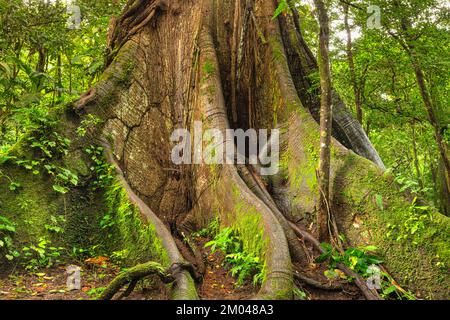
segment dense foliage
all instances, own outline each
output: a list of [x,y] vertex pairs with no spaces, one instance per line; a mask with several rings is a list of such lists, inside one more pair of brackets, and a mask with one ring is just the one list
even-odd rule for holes
[[103,69],[103,55],[106,48],[106,33],[111,15],[120,11],[119,1],[77,1],[81,14],[81,25],[69,24],[72,13],[68,12],[65,1],[15,0],[10,1],[2,0],[0,4],[0,85],[0,145],[3,150],[18,141],[25,131],[37,129],[53,120],[51,116],[53,110],[60,107],[77,98],[95,82]]
[[[403,190],[409,190],[438,207],[448,215],[448,191],[442,191],[442,186],[445,182],[445,171],[435,138],[435,130],[439,131],[443,137],[448,151],[450,136],[449,80],[448,75],[450,61],[448,57],[449,45],[449,8],[443,1],[431,0],[423,1],[410,0],[406,1],[329,1],[331,21],[331,59],[333,75],[333,85],[357,117],[356,102],[358,94],[362,111],[362,125],[388,168],[394,175]],[[426,86],[431,96],[434,112],[437,118],[437,129],[431,123],[422,99],[410,56],[403,46],[408,42],[415,48],[415,58],[419,63],[425,75]],[[313,14],[314,8],[311,1],[294,1],[301,15],[304,35],[313,48],[317,48],[317,34],[318,26]],[[288,10],[287,1],[281,1],[279,9]],[[351,51],[354,73],[354,80],[349,60],[349,51]],[[380,21],[377,25],[376,17],[378,8]],[[348,30],[351,36],[349,44]]]
[[[37,177],[42,173],[52,178],[53,192],[64,195],[79,182],[77,175],[66,167],[59,159],[67,154],[71,141],[61,133],[57,133],[56,127],[62,110],[97,81],[103,69],[108,26],[111,15],[120,13],[122,1],[76,1],[81,14],[79,26],[73,14],[77,14],[65,1],[15,0],[0,0],[0,164],[9,163],[26,170],[32,175]],[[53,265],[57,262],[63,248],[52,246],[50,240],[44,237],[36,244],[29,244],[20,248],[13,243],[12,236],[16,231],[16,222],[6,218],[0,213],[0,257],[11,261],[20,256],[27,259],[26,265],[27,269]],[[0,184],[6,184],[11,192],[19,192],[23,186],[4,168],[0,173]],[[63,214],[50,217],[56,223],[46,225],[46,229],[52,234],[61,234],[65,223]],[[21,144],[35,152],[32,158],[13,155],[12,149]],[[97,119],[87,119],[77,132],[81,137],[86,126]]]

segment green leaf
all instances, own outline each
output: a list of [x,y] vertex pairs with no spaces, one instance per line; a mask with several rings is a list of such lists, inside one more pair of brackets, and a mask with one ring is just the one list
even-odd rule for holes
[[10,182],[9,189],[10,191],[14,191],[18,190],[21,186],[21,184],[16,182],[12,182],[11,184]]
[[376,196],[376,202],[379,208],[379,209],[383,211],[384,209],[383,200],[382,195],[378,194]]
[[68,188],[63,186],[57,185],[53,185],[53,187],[54,191],[55,191],[62,194],[66,194],[69,190]]
[[361,250],[365,252],[374,252],[378,250],[378,247],[372,245],[368,245],[370,246],[363,247]]
[[383,294],[388,295],[396,291],[396,287],[395,286],[391,286],[385,289],[383,289]]
[[289,7],[287,0],[281,0],[278,6],[275,11],[274,15],[273,15],[272,19],[276,19],[279,15],[288,11]]

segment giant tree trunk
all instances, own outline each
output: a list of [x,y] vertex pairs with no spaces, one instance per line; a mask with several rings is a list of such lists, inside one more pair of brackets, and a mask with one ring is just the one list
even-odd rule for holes
[[[101,81],[74,105],[79,116],[87,113],[99,115],[105,122],[92,136],[105,138],[110,142],[113,154],[134,197],[139,198],[140,207],[151,211],[174,233],[200,228],[216,215],[220,216],[222,224],[235,226],[243,235],[244,246],[251,249],[263,247],[259,253],[265,262],[265,279],[257,298],[291,298],[293,285],[292,262],[304,259],[299,243],[287,220],[313,222],[319,202],[316,175],[320,136],[317,122],[320,97],[317,90],[309,90],[312,86],[308,76],[317,70],[317,63],[301,34],[296,13],[272,19],[277,3],[272,0],[241,1],[236,5],[236,0],[134,0],[127,4],[122,15],[111,26],[108,66]],[[419,244],[423,259],[411,257],[410,242],[402,243],[384,239],[388,222],[402,220],[401,212],[409,205],[381,170],[382,162],[360,125],[351,115],[337,94],[333,92],[334,117],[333,126],[334,138],[331,144],[331,190],[333,207],[340,230],[352,245],[370,243],[380,246],[387,266],[398,280],[425,296],[447,296],[448,277],[442,281],[442,271],[433,264],[433,257],[437,251],[431,238]],[[174,144],[169,138],[175,129],[186,128],[194,132],[193,121],[202,121],[204,129],[218,129],[223,132],[232,125],[244,129],[281,128],[281,171],[276,175],[263,179],[257,176],[251,166],[217,165],[176,165],[171,162],[171,151]],[[380,212],[373,199],[381,193],[386,207]],[[433,222],[448,230],[448,221],[438,216]],[[429,272],[440,279],[425,279]],[[180,298],[195,298],[195,294],[185,294]],[[444,237],[436,241],[445,245]]]

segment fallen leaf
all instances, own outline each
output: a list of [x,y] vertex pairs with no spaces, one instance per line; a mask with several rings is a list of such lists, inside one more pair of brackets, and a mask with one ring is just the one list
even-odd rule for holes
[[336,272],[334,273],[337,273],[341,279],[345,279],[347,278],[345,274],[345,273],[338,269],[333,270]]
[[36,283],[31,285],[34,287],[46,287],[46,284],[44,283]]
[[61,289],[59,290],[51,290],[48,292],[52,294],[57,293],[65,293],[66,291]]
[[38,287],[36,288],[35,289],[35,290],[37,293],[41,293],[45,291],[45,287]]
[[102,256],[98,256],[100,257],[90,258],[86,259],[85,262],[85,263],[90,264],[102,266],[106,264],[109,260],[109,258]]

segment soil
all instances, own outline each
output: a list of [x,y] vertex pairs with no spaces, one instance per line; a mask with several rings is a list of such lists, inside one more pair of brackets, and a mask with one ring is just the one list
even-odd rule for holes
[[208,300],[244,300],[249,299],[258,292],[258,287],[255,287],[249,280],[241,286],[236,286],[236,279],[232,277],[229,271],[224,264],[224,255],[219,251],[212,253],[210,248],[205,248],[204,245],[210,240],[206,238],[197,238],[198,247],[199,247],[205,260],[206,266],[206,273],[202,283],[200,284],[198,292],[201,299]]

